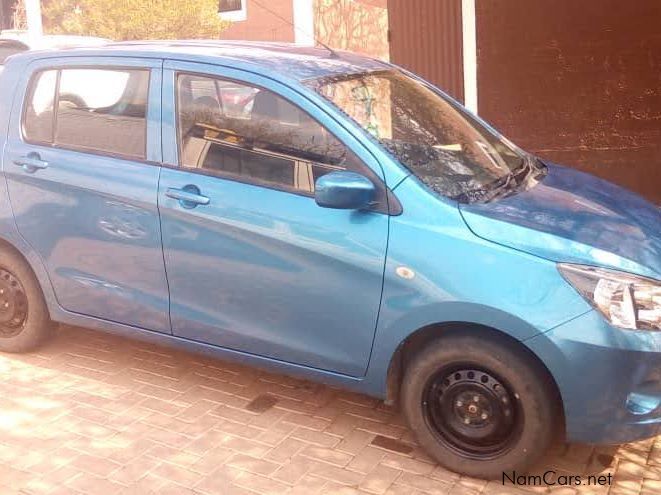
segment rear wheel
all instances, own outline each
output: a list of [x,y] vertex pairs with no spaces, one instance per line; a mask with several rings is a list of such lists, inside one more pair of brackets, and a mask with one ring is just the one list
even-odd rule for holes
[[41,289],[29,265],[16,253],[7,249],[0,249],[0,351],[11,352],[24,352],[34,349],[49,335],[51,323]]
[[402,409],[420,444],[444,466],[454,471],[483,478],[501,478],[503,472],[515,470],[523,472],[546,451],[551,442],[554,429],[554,395],[548,379],[536,363],[523,352],[498,339],[466,334],[439,339],[415,356],[406,369],[402,389]]

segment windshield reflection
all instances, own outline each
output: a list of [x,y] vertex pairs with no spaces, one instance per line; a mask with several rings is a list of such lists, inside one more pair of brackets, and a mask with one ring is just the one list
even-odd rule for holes
[[533,185],[544,176],[545,167],[488,127],[451,100],[434,91],[421,82],[397,70],[387,70],[332,76],[309,81],[308,85],[343,111],[373,137],[392,155],[429,187],[441,195],[466,203],[490,201]]

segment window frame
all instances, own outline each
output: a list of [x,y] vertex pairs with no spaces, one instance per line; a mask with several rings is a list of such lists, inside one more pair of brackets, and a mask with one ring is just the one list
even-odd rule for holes
[[[92,155],[154,165],[161,165],[148,159],[149,151],[149,112],[152,96],[152,79],[155,68],[150,66],[126,65],[109,65],[79,64],[64,65],[58,64],[38,68],[30,73],[26,90],[24,94],[20,115],[19,138],[26,144],[45,147],[52,149],[77,152]],[[57,144],[55,141],[58,111],[59,107],[59,94],[61,74],[65,70],[86,70],[107,71],[143,71],[148,73],[147,84],[147,103],[144,120],[145,130],[145,138],[143,154],[141,157],[122,153],[102,150],[81,146]],[[29,99],[33,94],[34,86],[37,82],[39,75],[49,71],[56,71],[56,82],[53,103],[52,142],[27,139],[25,131],[25,119],[29,104]]]
[[[377,195],[381,197],[382,201],[368,210],[389,214],[389,203],[393,201],[393,195],[379,176],[350,147],[325,125],[298,104],[280,93],[262,85],[227,76],[183,69],[173,69],[174,113],[173,113],[176,138],[176,144],[177,162],[174,166],[180,170],[190,173],[194,173],[219,179],[231,181],[311,198],[315,196],[314,190],[309,192],[297,188],[257,179],[247,176],[241,176],[195,167],[184,166],[182,162],[182,143],[181,128],[179,119],[180,101],[179,80],[180,76],[190,76],[209,79],[215,82],[220,81],[233,83],[271,92],[278,97],[283,99],[305,114],[311,119],[322,127],[354,156],[360,166],[360,170],[353,170],[366,176],[372,181],[377,189]],[[306,161],[311,166],[319,166],[329,168],[335,168],[331,165],[321,164],[311,161],[301,160],[291,157],[293,162]],[[345,168],[334,167],[338,170],[350,170]],[[235,148],[243,150],[246,148],[238,146]]]

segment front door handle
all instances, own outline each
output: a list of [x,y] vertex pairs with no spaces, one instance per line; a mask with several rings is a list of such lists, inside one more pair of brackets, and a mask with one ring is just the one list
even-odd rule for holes
[[49,166],[48,162],[41,160],[41,159],[38,153],[31,152],[26,156],[20,157],[13,160],[14,164],[23,168],[23,170],[29,173],[33,173],[39,170],[45,169]]
[[210,198],[201,194],[199,188],[193,185],[188,185],[182,188],[167,188],[165,195],[170,198],[180,201],[181,205],[186,208],[193,208],[198,205],[208,205],[210,202]]

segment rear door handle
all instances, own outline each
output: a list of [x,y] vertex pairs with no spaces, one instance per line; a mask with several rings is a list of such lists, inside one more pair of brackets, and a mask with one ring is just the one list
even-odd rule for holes
[[188,185],[183,188],[167,188],[165,195],[170,198],[180,201],[181,205],[186,208],[193,208],[198,205],[208,205],[210,202],[210,198],[201,194],[199,188],[193,185]]
[[30,173],[34,173],[35,171],[45,169],[49,166],[48,162],[41,160],[39,154],[35,153],[30,153],[26,156],[20,157],[13,160],[14,164],[23,168],[26,172]]

